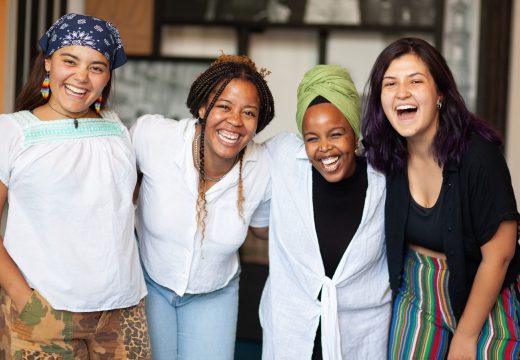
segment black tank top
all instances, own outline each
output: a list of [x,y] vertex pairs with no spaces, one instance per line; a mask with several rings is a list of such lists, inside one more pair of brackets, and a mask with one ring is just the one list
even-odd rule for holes
[[410,204],[408,212],[407,223],[405,232],[405,236],[408,243],[416,245],[435,251],[443,253],[444,252],[442,240],[442,229],[441,216],[444,199],[444,186],[442,186],[437,202],[430,208],[426,208],[417,203],[410,194]]

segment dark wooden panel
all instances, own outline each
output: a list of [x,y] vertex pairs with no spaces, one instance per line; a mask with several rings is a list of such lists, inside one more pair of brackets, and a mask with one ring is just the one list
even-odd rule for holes
[[489,121],[501,134],[505,135],[508,104],[509,69],[509,63],[511,43],[511,26],[512,0],[503,0],[499,1],[487,0],[481,0],[481,9],[480,50],[479,57],[477,103],[477,115]]

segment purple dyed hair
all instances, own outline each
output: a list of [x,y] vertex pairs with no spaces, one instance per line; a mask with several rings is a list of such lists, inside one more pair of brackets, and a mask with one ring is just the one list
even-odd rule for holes
[[385,73],[392,61],[406,54],[413,54],[419,57],[427,66],[433,78],[439,93],[443,95],[443,105],[440,111],[439,124],[432,146],[433,154],[441,166],[452,160],[459,162],[468,144],[471,133],[475,132],[487,140],[498,144],[502,143],[501,137],[490,125],[477,117],[468,110],[462,97],[458,90],[452,74],[444,58],[434,47],[424,40],[417,38],[408,37],[397,40],[384,49],[376,60],[371,72],[369,80],[365,89],[366,101],[363,114],[362,129],[363,142],[365,149],[365,155],[372,166],[385,174],[389,174],[404,169],[408,156],[407,143],[405,138],[399,135],[390,124],[382,108],[381,99],[382,82]]

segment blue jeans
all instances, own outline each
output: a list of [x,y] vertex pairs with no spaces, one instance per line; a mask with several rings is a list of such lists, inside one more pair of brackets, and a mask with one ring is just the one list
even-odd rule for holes
[[173,291],[154,282],[145,271],[145,277],[148,293],[146,300],[146,307],[153,360],[173,360],[177,359],[202,360],[233,360],[234,354],[238,307],[238,300],[239,278],[238,274],[232,279],[226,287],[209,293],[197,294],[186,294],[180,297]]

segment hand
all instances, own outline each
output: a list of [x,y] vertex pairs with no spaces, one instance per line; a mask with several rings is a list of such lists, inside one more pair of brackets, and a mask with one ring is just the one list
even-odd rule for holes
[[471,336],[459,333],[456,330],[450,345],[449,351],[447,359],[450,360],[476,360],[476,352],[478,336],[476,337]]

